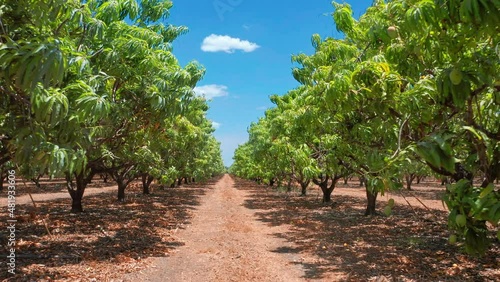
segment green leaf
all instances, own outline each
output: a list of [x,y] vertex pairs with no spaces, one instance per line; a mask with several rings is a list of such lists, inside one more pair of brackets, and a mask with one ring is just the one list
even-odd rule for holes
[[494,189],[494,184],[492,183],[490,183],[487,187],[482,190],[479,196],[481,198],[483,198],[489,195]]

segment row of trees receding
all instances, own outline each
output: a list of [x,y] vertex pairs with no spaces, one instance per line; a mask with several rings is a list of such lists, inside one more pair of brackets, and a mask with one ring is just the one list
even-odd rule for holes
[[[500,176],[500,38],[500,1],[397,0],[387,1],[378,0],[356,21],[348,4],[334,4],[333,17],[337,30],[343,33],[343,39],[329,38],[321,39],[319,35],[312,35],[313,55],[297,54],[291,59],[300,66],[293,69],[293,77],[302,84],[282,96],[272,95],[271,100],[276,106],[266,111],[265,116],[249,127],[249,141],[238,148],[235,154],[232,172],[242,177],[267,180],[298,181],[305,191],[311,181],[323,190],[323,201],[329,201],[338,179],[356,174],[365,180],[367,200],[366,215],[375,214],[377,195],[391,189],[400,189],[403,175],[415,173],[425,167],[442,176],[452,178],[455,183],[447,185],[445,201],[450,211],[448,224],[453,233],[449,239],[464,238],[466,251],[479,255],[486,251],[491,240],[487,228],[498,228],[500,217],[500,191],[493,184]],[[482,180],[473,182],[474,177]]]
[[207,102],[194,94],[193,89],[204,73],[204,69],[194,61],[182,68],[172,53],[171,42],[185,32],[187,28],[163,24],[172,6],[170,1],[151,0],[127,1],[32,0],[28,1],[6,0],[0,7],[0,170],[3,174],[8,169],[16,169],[18,174],[27,179],[38,179],[41,174],[51,177],[65,177],[68,190],[72,196],[72,212],[83,212],[82,199],[86,187],[94,175],[104,173],[111,176],[118,185],[118,200],[124,200],[126,186],[137,177],[142,179],[145,193],[149,193],[149,186],[153,179],[170,186],[177,179],[205,179],[224,171],[219,144],[212,134],[214,130],[211,122],[206,118]]

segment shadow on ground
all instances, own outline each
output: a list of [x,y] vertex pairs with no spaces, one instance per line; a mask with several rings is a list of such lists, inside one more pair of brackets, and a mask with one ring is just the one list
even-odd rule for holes
[[[37,194],[44,194],[62,192],[67,192],[67,188],[65,179],[60,178],[56,178],[52,180],[45,178],[40,179],[38,188],[32,180],[26,180],[21,178],[16,180],[16,190],[24,194],[30,193]],[[95,176],[92,181],[89,185],[89,188],[101,188],[114,186],[118,185],[113,180],[109,179],[105,182],[97,176]],[[3,189],[0,189],[0,196],[6,196],[7,194],[6,184],[4,183]]]
[[[304,266],[305,272],[304,279],[327,279],[324,277],[342,277],[341,281],[368,281],[372,279],[383,277],[390,280],[378,280],[376,281],[500,281],[500,249],[497,240],[492,248],[483,258],[473,258],[463,254],[458,247],[447,244],[449,233],[446,226],[447,216],[445,212],[434,210],[430,213],[427,209],[412,209],[406,205],[394,207],[392,217],[381,216],[367,217],[363,216],[365,206],[364,191],[360,189],[360,197],[336,195],[334,190],[332,197],[334,204],[322,204],[314,191],[311,196],[301,197],[296,192],[288,193],[279,192],[275,189],[244,180],[235,178],[235,188],[249,191],[250,195],[245,202],[245,207],[255,210],[258,219],[271,226],[290,225],[289,232],[273,234],[296,244],[294,248],[279,248],[273,252],[302,254],[305,258],[294,263]],[[433,199],[438,196],[422,193],[425,198]],[[430,189],[428,193],[439,193],[440,189]],[[379,203],[379,210],[384,208]]]
[[[16,213],[18,220],[16,224],[17,258],[15,276],[8,276],[13,281],[48,281],[57,280],[70,281],[77,278],[88,277],[101,281],[120,272],[128,272],[141,265],[144,258],[166,256],[174,249],[184,244],[174,239],[173,234],[190,222],[192,212],[200,203],[200,199],[219,179],[214,179],[206,183],[184,185],[177,188],[155,189],[151,195],[141,195],[141,188],[137,185],[127,188],[127,198],[124,204],[116,201],[116,193],[105,193],[84,198],[84,214],[69,214],[70,199],[60,199],[40,204],[38,214],[30,214],[33,210],[29,205],[17,206]],[[2,228],[0,240],[3,247],[0,251],[2,257],[7,257],[7,231]],[[0,217],[3,222],[7,222],[7,215],[3,210]],[[3,259],[0,263],[3,270],[7,268]],[[52,235],[47,235],[44,220]],[[7,278],[5,271],[0,274],[0,278]],[[111,270],[117,273],[101,273]]]

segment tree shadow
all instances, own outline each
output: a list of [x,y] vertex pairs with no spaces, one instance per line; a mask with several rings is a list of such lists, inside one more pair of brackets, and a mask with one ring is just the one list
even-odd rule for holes
[[285,247],[279,247],[274,250],[271,251],[273,252],[283,254],[300,253],[301,249],[299,248],[288,247],[284,246]]
[[444,186],[438,186],[440,187],[434,186],[429,186],[421,184],[417,184],[412,186],[412,190],[402,189],[401,188],[400,193],[404,195],[406,197],[416,197],[420,199],[433,200],[442,200],[444,195],[446,192],[446,187]]
[[[38,203],[39,211],[33,216],[31,205],[17,205],[15,213],[18,219],[16,226],[17,256],[15,277],[9,276],[5,271],[0,274],[0,278],[9,278],[13,281],[32,281],[45,276],[51,279],[69,279],[89,267],[97,272],[112,269],[120,265],[139,264],[146,258],[167,256],[176,248],[185,244],[175,239],[175,233],[189,223],[192,217],[192,213],[200,204],[200,200],[213,186],[215,180],[204,183],[191,183],[179,188],[160,189],[155,187],[151,195],[142,195],[140,186],[133,186],[127,189],[128,198],[124,203],[116,202],[115,193],[106,193],[85,197],[85,212],[78,214],[69,213],[70,199],[59,199],[48,202]],[[7,231],[2,228],[0,240],[3,247],[0,252],[2,257],[7,257]],[[0,216],[2,221],[7,222],[7,215],[3,210]],[[48,235],[44,224],[45,220],[52,236]],[[6,269],[6,260],[1,260],[0,265]]]
[[[382,216],[364,217],[365,198],[332,194],[332,200],[337,203],[333,205],[321,204],[314,195],[302,197],[281,194],[263,185],[256,185],[246,180],[236,179],[235,187],[250,192],[244,206],[255,211],[257,219],[271,226],[287,225],[289,231],[276,235],[293,243],[295,247],[274,250],[278,252],[292,251],[304,255],[306,259],[293,263],[302,265],[305,271],[304,279],[327,279],[331,277],[344,277],[342,281],[365,281],[383,276],[395,281],[496,281],[500,274],[499,268],[500,247],[497,241],[493,242],[493,246],[483,258],[475,258],[463,254],[458,247],[448,244],[447,213],[439,210],[429,210],[422,208],[411,208],[406,205],[398,205],[393,208],[393,213],[390,217]],[[496,236],[493,229],[490,237]],[[380,203],[378,209],[383,207]]]

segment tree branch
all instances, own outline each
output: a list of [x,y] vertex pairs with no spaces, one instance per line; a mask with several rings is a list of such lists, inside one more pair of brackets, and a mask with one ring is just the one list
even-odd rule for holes
[[398,140],[398,145],[397,149],[391,157],[391,159],[397,156],[401,149],[401,144],[402,132],[405,125],[408,121],[411,116],[411,113],[403,122],[400,127],[399,131]]
[[61,23],[57,28],[54,33],[55,34],[53,35],[57,37],[60,31],[64,24],[68,22],[70,19],[68,18],[63,21]]
[[3,93],[7,94],[7,95],[12,97],[16,100],[20,102],[25,106],[31,108],[31,102],[25,97],[19,94],[20,93],[13,92],[7,89],[3,86],[0,86],[0,91]]

